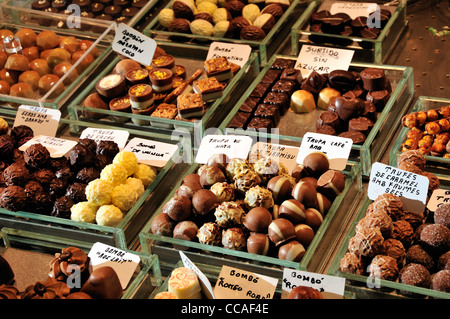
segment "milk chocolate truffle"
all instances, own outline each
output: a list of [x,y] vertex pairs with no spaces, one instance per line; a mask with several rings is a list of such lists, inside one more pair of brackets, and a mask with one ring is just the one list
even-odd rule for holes
[[177,222],[188,219],[191,214],[191,201],[188,197],[175,195],[162,207],[162,212],[167,214],[173,221]]
[[293,223],[288,220],[284,218],[277,218],[272,221],[268,228],[268,233],[270,240],[278,246],[287,241],[295,237],[295,229]]
[[122,297],[123,291],[119,278],[117,274],[113,268],[108,266],[104,266],[96,269],[91,273],[86,283],[82,286],[81,291],[89,295],[94,299],[118,299]]
[[367,212],[368,213],[375,210],[380,210],[384,211],[391,217],[393,221],[404,218],[405,213],[403,208],[403,204],[401,200],[398,196],[389,193],[385,193],[378,196],[369,206]]
[[176,224],[173,230],[173,238],[181,239],[189,241],[192,241],[196,239],[197,234],[198,230],[198,226],[192,221],[188,220],[184,220]]
[[293,186],[293,185],[290,179],[285,176],[281,175],[274,177],[270,179],[267,185],[267,189],[269,189],[272,193],[273,198],[275,202],[280,203],[286,199],[290,196]]
[[317,205],[316,207],[318,211],[323,215],[321,216],[325,216],[327,212],[328,212],[332,205],[332,202],[324,195],[320,193],[317,193]]
[[176,190],[175,194],[179,196],[185,196],[191,199],[198,190],[202,189],[201,185],[196,183],[189,182],[185,182]]
[[292,190],[291,194],[293,198],[301,202],[304,206],[308,208],[317,206],[317,191],[315,187],[310,183],[303,181],[299,181],[294,187]]
[[355,234],[349,242],[349,251],[356,253],[362,256],[373,257],[381,253],[382,253],[384,239],[379,229],[377,228],[370,228],[372,229],[363,228]]
[[399,270],[396,260],[394,258],[384,255],[376,255],[372,260],[369,266],[369,277],[387,280],[394,281],[398,278]]
[[219,153],[211,156],[208,160],[206,164],[208,166],[213,166],[217,167],[223,171],[225,174],[227,163],[228,163],[230,159],[229,158],[226,154]]
[[281,246],[280,247],[278,251],[278,258],[282,260],[286,260],[290,261],[299,262],[301,261],[306,252],[305,248],[302,244],[295,240],[292,240],[286,243],[285,243]]
[[316,231],[319,228],[323,221],[323,215],[317,209],[313,208],[307,208],[305,211],[305,219],[304,223],[305,223],[310,226]]
[[260,207],[253,208],[245,215],[243,225],[248,229],[253,232],[263,233],[267,233],[268,228],[272,220],[272,216],[268,209]]
[[439,271],[433,275],[431,288],[434,290],[445,292],[450,292],[450,270],[441,270]]
[[19,186],[24,186],[25,184],[29,179],[31,174],[30,173],[28,169],[23,164],[18,162],[14,162],[5,169],[2,174],[4,182],[6,186],[14,185]]
[[196,183],[201,186],[200,183],[200,175],[198,174],[192,173],[187,175],[182,179],[182,183],[190,182],[195,183]]
[[27,201],[26,198],[26,194],[24,188],[16,185],[12,185],[6,187],[0,194],[0,206],[8,210],[13,211],[20,211],[25,209]]
[[361,219],[356,226],[356,231],[357,231],[363,228],[369,228],[378,227],[380,230],[384,238],[388,238],[391,237],[394,228],[392,219],[386,212],[380,211],[375,211],[368,214]]
[[205,166],[200,175],[200,184],[205,188],[209,188],[214,184],[220,182],[225,182],[225,175],[223,171],[219,168],[215,166]]
[[426,246],[430,251],[440,253],[446,252],[450,247],[450,229],[445,226],[441,224],[429,224],[423,228],[420,234],[420,239]]
[[258,185],[253,187],[252,187],[246,191],[245,196],[244,202],[248,208],[261,207],[263,207],[269,209],[274,206],[274,202],[271,191],[265,188]]
[[235,196],[235,186],[226,182],[220,182],[212,185],[210,189],[217,197],[219,202],[226,202],[234,200]]
[[281,205],[279,207],[279,217],[284,218],[290,221],[295,225],[304,222],[306,218],[305,207],[301,202],[295,199],[289,199],[284,201],[283,201]]
[[442,204],[442,205],[438,207],[435,211],[433,215],[434,221],[437,224],[441,224],[449,228],[450,228],[450,204]]
[[393,258],[397,261],[398,265],[403,265],[406,255],[406,251],[404,246],[399,240],[391,238],[389,238],[384,240],[383,245],[383,254],[384,254]]
[[221,239],[222,234],[221,229],[217,224],[212,222],[207,222],[209,223],[205,223],[198,229],[197,236],[199,243],[209,245],[219,245],[221,242],[222,237]]
[[303,165],[307,167],[311,173],[312,176],[319,177],[329,169],[329,162],[328,158],[324,153],[320,152],[313,152],[309,154],[303,159]]
[[362,275],[363,275],[365,271],[364,268],[364,264],[361,259],[361,256],[357,254],[351,252],[347,252],[340,261],[340,265],[339,267],[340,271],[347,273]]
[[435,265],[435,263],[434,259],[421,245],[417,244],[415,244],[408,248],[407,253],[406,251],[405,262],[406,264],[411,263],[415,263],[420,264],[424,266],[430,271],[432,271]]
[[151,223],[151,231],[153,235],[172,237],[175,224],[166,213],[158,213],[153,219]]
[[[83,102],[83,106],[86,107],[95,108],[105,110],[109,110],[109,106],[101,95],[96,92],[89,94]],[[87,111],[83,111],[84,116],[91,118],[97,119],[98,118],[102,118],[106,116],[105,114],[95,112]]]
[[426,160],[423,154],[418,150],[408,150],[398,155],[397,160],[399,164],[403,162],[409,163],[418,167],[419,169],[424,170],[425,168]]
[[295,286],[290,292],[287,299],[323,299],[321,292],[314,288],[306,286]]
[[229,201],[227,202],[223,202],[218,205],[215,210],[214,214],[215,218],[215,222],[221,227],[227,228],[230,227],[241,225],[245,216],[245,212],[243,208],[236,202]]
[[268,254],[270,247],[270,241],[268,235],[261,233],[253,233],[248,237],[247,242],[247,251],[250,253],[267,256],[266,255]]
[[222,235],[222,243],[223,247],[234,250],[244,250],[246,247],[247,239],[245,234],[242,228],[234,227],[223,230]]
[[315,233],[314,231],[309,225],[305,224],[298,224],[296,225],[295,226],[295,232],[297,241],[299,241],[303,246],[308,247],[312,241],[314,237]]
[[406,220],[402,219],[393,222],[392,238],[397,239],[402,242],[404,246],[409,247],[413,239],[414,234],[414,230],[410,224]]
[[420,264],[410,263],[401,269],[399,275],[399,283],[415,286],[417,287],[430,288],[431,284],[431,277],[430,273],[427,268]]
[[192,206],[194,210],[198,215],[203,216],[204,216],[209,213],[214,211],[218,205],[218,199],[216,195],[211,191],[207,189],[201,189],[195,193],[192,199]]

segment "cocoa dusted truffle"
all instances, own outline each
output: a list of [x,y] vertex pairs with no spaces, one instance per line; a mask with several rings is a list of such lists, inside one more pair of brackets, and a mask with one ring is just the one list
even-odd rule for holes
[[415,263],[420,264],[424,266],[430,271],[434,268],[435,264],[434,258],[421,246],[421,245],[417,244],[412,246],[407,250],[405,259],[405,263]]
[[449,228],[450,228],[450,204],[444,204],[440,206],[435,210],[433,217],[436,224],[441,224]]
[[445,226],[441,224],[430,224],[423,228],[420,235],[420,239],[431,251],[435,252],[439,252],[441,253],[447,251],[450,247],[450,229]]
[[405,266],[401,270],[399,274],[399,283],[415,286],[417,287],[430,288],[431,284],[431,276],[429,270],[422,265],[414,263],[410,263]]
[[431,288],[434,290],[446,292],[450,292],[450,270],[441,270],[439,271],[433,275],[432,280],[432,284]]
[[11,185],[6,187],[0,194],[0,206],[8,210],[13,211],[20,211],[25,209],[27,201],[26,194],[24,188],[15,185]]
[[396,261],[394,258],[384,255],[376,255],[372,260],[369,266],[369,277],[387,280],[394,281],[396,280],[399,274],[399,269]]
[[10,165],[4,170],[2,175],[5,185],[9,186],[11,185],[24,186],[26,182],[30,179],[30,173],[29,171],[23,164],[14,162]]

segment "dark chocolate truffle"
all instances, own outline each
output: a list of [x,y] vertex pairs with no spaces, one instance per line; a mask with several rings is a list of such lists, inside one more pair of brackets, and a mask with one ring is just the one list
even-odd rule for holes
[[318,177],[328,170],[329,168],[329,162],[328,158],[324,153],[320,152],[313,152],[309,154],[303,159],[303,165],[309,168],[313,176]]
[[122,296],[123,292],[119,277],[113,268],[108,266],[104,266],[96,269],[91,273],[86,283],[82,286],[81,291],[88,294],[94,299],[118,299]]
[[432,289],[434,290],[446,292],[450,292],[450,270],[441,270],[434,274],[432,278]]
[[23,164],[14,162],[10,165],[4,170],[2,175],[3,177],[4,182],[6,186],[15,185],[20,186],[24,186],[26,182],[30,179],[30,173],[29,171]]
[[191,201],[188,197],[175,195],[162,207],[162,212],[167,214],[172,220],[176,222],[188,219],[191,214]]
[[422,265],[414,263],[410,263],[405,266],[401,270],[399,274],[399,282],[403,284],[426,288],[430,288],[431,284],[431,276],[429,270]]
[[52,208],[51,216],[63,218],[70,219],[70,215],[71,213],[70,209],[74,204],[71,198],[66,196],[62,196],[56,200],[53,205],[53,210]]
[[433,217],[436,224],[441,224],[449,228],[450,228],[450,204],[444,204],[440,206],[435,210]]
[[443,225],[439,224],[430,224],[423,228],[420,235],[420,239],[431,251],[438,252],[443,252],[447,251],[450,247],[450,229]]
[[12,185],[5,188],[0,194],[0,206],[8,210],[13,211],[20,211],[25,209],[27,201],[26,194],[24,188],[14,185]]

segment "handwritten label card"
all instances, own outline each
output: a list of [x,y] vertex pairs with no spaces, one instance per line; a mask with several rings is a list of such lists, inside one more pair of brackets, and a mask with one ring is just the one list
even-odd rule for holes
[[214,289],[214,293],[217,299],[272,299],[274,295],[278,280],[274,278],[226,266],[223,266],[219,275]]
[[92,127],[84,129],[80,135],[80,139],[88,138],[93,140],[97,142],[102,141],[113,141],[117,143],[120,149],[123,149],[127,141],[129,136],[129,132],[125,130],[102,129],[98,128],[90,128]]
[[213,42],[210,46],[206,60],[213,58],[226,57],[228,61],[236,64],[243,67],[248,60],[251,52],[251,47],[248,45],[239,44],[231,43],[217,42]]
[[181,251],[179,251],[180,256],[184,266],[192,270],[197,276],[200,282],[200,284],[202,288],[202,292],[206,295],[208,299],[215,299],[214,293],[211,284],[208,279],[198,267]]
[[260,142],[256,142],[253,146],[250,153],[250,158],[256,158],[260,156],[270,157],[272,159],[278,161],[284,165],[290,173],[295,166],[296,168],[297,163],[296,161],[299,150],[299,147],[288,146],[276,144]]
[[203,137],[195,160],[196,163],[203,164],[207,163],[208,159],[215,154],[226,154],[230,158],[237,158],[246,159],[250,150],[252,142],[252,138],[248,136],[215,135],[208,135]]
[[157,44],[153,39],[148,37],[125,24],[121,22],[116,28],[114,40],[112,45],[112,49],[116,52],[127,57],[136,61],[146,66],[150,66],[156,49]]
[[100,267],[108,266],[113,268],[117,274],[121,283],[123,289],[127,288],[128,283],[137,267],[140,261],[140,257],[139,256],[105,244],[98,242],[91,247],[91,249],[88,254],[88,257],[90,257],[90,267],[92,267],[91,271],[96,269]]
[[291,269],[286,268],[283,270],[282,293],[282,298],[286,298],[292,289],[298,286],[304,286],[311,287],[321,292],[324,299],[343,299],[345,288],[345,278],[338,277],[327,275]]
[[170,160],[177,150],[178,146],[172,144],[148,140],[140,138],[132,138],[129,143],[125,146],[124,151],[129,151],[135,153],[139,163],[145,164],[158,167],[164,167],[169,160]]
[[431,211],[434,212],[440,206],[444,204],[450,204],[450,190],[439,189],[435,189],[437,190],[434,190],[427,204],[427,208]]
[[21,125],[25,125],[29,127],[33,130],[35,136],[38,135],[55,136],[58,128],[61,116],[61,112],[59,110],[41,107],[31,106],[26,105],[22,105],[18,108],[13,127]]
[[337,13],[345,12],[347,14],[353,19],[358,18],[356,17],[363,16],[368,17],[370,13],[374,12],[378,9],[378,5],[375,3],[370,3],[350,2],[336,2],[331,5],[330,13],[333,15]]
[[297,158],[297,163],[302,164],[305,157],[312,152],[320,151],[327,155],[330,163],[330,169],[341,170],[345,169],[352,146],[353,142],[351,139],[323,134],[309,132],[304,135]]
[[58,138],[51,136],[38,135],[34,137],[28,141],[19,148],[20,151],[25,151],[29,147],[34,144],[39,143],[47,148],[52,158],[55,158],[63,156],[71,150],[77,143],[76,141],[69,140]]
[[428,177],[416,174],[390,166],[377,162],[372,165],[368,189],[368,197],[373,200],[383,193],[390,193],[401,198],[405,210],[421,214],[425,207],[427,197],[429,182]]
[[311,72],[315,71],[322,74],[324,73],[328,73],[334,70],[348,70],[350,64],[352,60],[354,52],[353,50],[340,49],[308,45],[303,45],[296,61],[295,68],[300,70],[303,78],[308,77]]

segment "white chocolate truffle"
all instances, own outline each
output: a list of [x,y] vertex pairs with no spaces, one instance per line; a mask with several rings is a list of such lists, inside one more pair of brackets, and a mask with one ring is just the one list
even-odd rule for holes
[[219,9],[215,10],[212,16],[213,16],[213,20],[214,24],[216,24],[220,21],[228,21],[229,17],[229,12],[224,8],[217,8]]
[[92,203],[98,206],[106,205],[111,203],[111,196],[113,187],[109,181],[101,179],[96,179],[88,183],[85,190],[86,197],[87,201]]
[[209,2],[201,2],[197,7],[195,13],[202,12],[208,12],[212,17],[214,13],[218,8],[216,4]]
[[306,113],[311,112],[316,109],[316,105],[315,100],[313,95],[311,92],[304,90],[297,90],[291,95],[290,108],[296,113]]
[[133,206],[138,197],[137,198],[137,193],[133,191],[129,185],[125,184],[114,187],[114,188],[111,195],[111,200],[112,204],[116,206],[124,212],[126,212],[130,210]]
[[123,164],[115,163],[111,163],[113,164],[109,164],[103,168],[100,174],[101,179],[109,181],[112,185],[114,187],[122,184],[126,182],[127,177],[128,177],[126,168],[121,165]]
[[82,201],[84,202],[79,202],[72,206],[71,209],[71,220],[81,222],[89,223],[93,223],[95,222],[96,214],[98,207],[98,206],[86,201]]
[[117,153],[113,159],[113,163],[120,164],[125,168],[127,172],[127,176],[131,176],[136,171],[138,164],[138,160],[135,154],[135,153],[128,151],[122,151],[118,153]]
[[123,214],[121,210],[117,207],[113,205],[103,205],[97,210],[96,219],[97,224],[99,225],[112,227],[116,227],[123,219]]
[[218,0],[195,0],[195,4],[197,8],[201,3],[205,2],[209,2],[215,4],[217,7],[218,3]]
[[147,165],[148,164],[139,163],[135,172],[133,176],[141,180],[145,188],[146,187],[147,187],[153,182],[157,175],[157,170],[151,166]]
[[173,10],[170,8],[163,8],[158,15],[158,20],[161,25],[167,28],[172,20],[175,19],[175,15]]
[[218,22],[214,25],[214,29],[213,33],[214,37],[220,37],[222,38],[226,36],[229,30],[230,22],[226,20],[223,20]]
[[132,190],[132,192],[135,192],[138,198],[144,193],[145,189],[143,183],[140,179],[133,177],[129,177],[126,181],[125,185],[128,185]]

